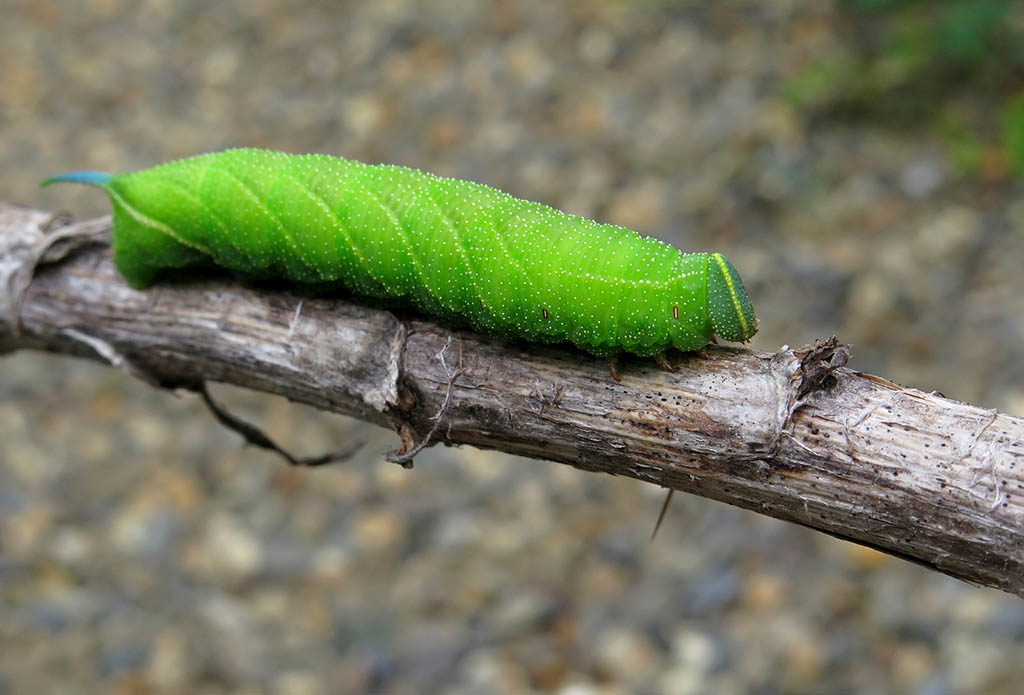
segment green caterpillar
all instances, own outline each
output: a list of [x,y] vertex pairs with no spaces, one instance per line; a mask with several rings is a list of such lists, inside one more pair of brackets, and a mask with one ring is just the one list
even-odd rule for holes
[[152,283],[160,271],[211,261],[249,278],[282,277],[300,284],[342,284],[355,294],[408,301],[425,314],[502,336],[551,343],[569,341],[599,357],[625,352],[654,357],[672,346],[684,351],[700,349],[718,336],[729,341],[746,341],[758,331],[753,308],[736,270],[722,254],[686,253],[627,229],[570,215],[473,182],[443,178],[405,167],[367,164],[325,155],[294,155],[255,149],[236,149],[191,157],[134,173],[71,172],[42,183],[73,182],[98,186],[107,192],[114,208],[114,262],[129,284],[140,289]]

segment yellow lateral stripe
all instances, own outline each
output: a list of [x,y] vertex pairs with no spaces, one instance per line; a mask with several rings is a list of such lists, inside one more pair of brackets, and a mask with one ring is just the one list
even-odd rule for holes
[[743,313],[741,305],[738,298],[733,280],[727,268],[724,257],[721,253],[715,253],[711,256],[716,260],[725,279],[737,316],[739,320],[744,338],[748,337],[748,324]]
[[106,188],[107,192],[114,199],[138,222],[144,226],[149,227],[172,238],[176,241],[187,247],[195,249],[208,255],[212,255],[211,252],[200,244],[186,240],[176,233],[168,226],[144,215],[127,202],[123,197],[111,188]]

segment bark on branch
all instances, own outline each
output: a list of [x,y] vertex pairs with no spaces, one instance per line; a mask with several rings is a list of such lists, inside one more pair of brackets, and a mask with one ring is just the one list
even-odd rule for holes
[[[129,289],[112,266],[107,245],[94,243],[110,224],[106,219],[55,227],[49,214],[0,204],[0,352],[29,348],[99,358],[165,387],[219,380],[269,392],[397,429],[407,453],[425,440],[490,448],[640,480],[720,500],[883,550],[962,579],[1024,596],[1024,420],[900,386],[881,378],[844,369],[846,349],[834,342],[771,354],[728,348],[709,348],[704,355],[676,355],[673,374],[646,360],[623,359],[620,383],[611,379],[606,362],[572,350],[497,340],[333,298],[314,297],[291,290],[251,289],[217,275],[164,283],[142,292]],[[48,234],[62,237],[55,247],[44,241]]]

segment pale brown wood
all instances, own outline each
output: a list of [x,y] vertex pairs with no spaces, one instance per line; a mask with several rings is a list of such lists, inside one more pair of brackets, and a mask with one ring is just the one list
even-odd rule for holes
[[[844,369],[846,350],[835,342],[772,354],[713,346],[698,355],[676,355],[669,373],[651,361],[623,358],[618,361],[621,382],[610,378],[607,362],[574,350],[503,341],[336,298],[317,297],[290,290],[243,287],[228,276],[206,275],[134,291],[119,278],[106,245],[91,243],[69,252],[78,231],[102,235],[109,223],[103,219],[62,228],[69,237],[43,257],[44,265],[34,268],[49,214],[0,204],[0,352],[30,348],[102,359],[156,384],[170,387],[210,380],[246,386],[395,428],[407,453],[425,440],[490,448],[640,480],[716,499],[873,547],[960,578],[1024,596],[1024,420],[897,385],[881,378]],[[16,312],[12,302],[23,286],[24,298]]]

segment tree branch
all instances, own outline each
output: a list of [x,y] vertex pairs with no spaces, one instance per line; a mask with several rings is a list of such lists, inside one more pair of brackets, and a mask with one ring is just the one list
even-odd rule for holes
[[[110,223],[100,219],[47,231],[50,214],[0,205],[0,352],[31,348],[101,359],[165,387],[213,380],[247,386],[396,429],[403,443],[397,459],[426,441],[473,445],[638,479],[734,504],[888,552],[963,579],[1024,596],[1024,421],[842,368],[847,352],[834,341],[772,354],[710,346],[703,355],[676,355],[672,374],[645,360],[623,358],[620,383],[610,378],[606,362],[573,350],[498,340],[346,301],[281,290],[245,288],[225,277],[204,276],[134,291],[123,282],[110,261],[109,249],[93,242]],[[62,247],[48,247],[47,234],[60,234]]]

